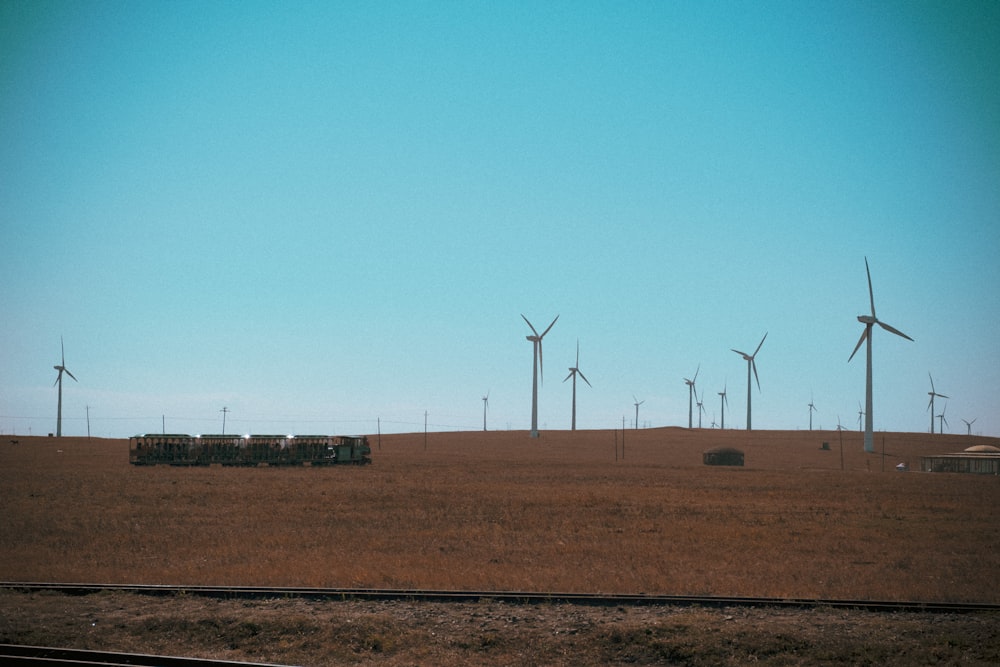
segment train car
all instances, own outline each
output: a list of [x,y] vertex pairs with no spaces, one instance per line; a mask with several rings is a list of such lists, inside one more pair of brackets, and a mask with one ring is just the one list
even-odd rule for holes
[[307,465],[318,466],[341,464],[371,464],[371,450],[366,436],[282,435],[236,435],[214,434],[192,436],[185,434],[145,434],[130,437],[130,464],[138,465],[204,466],[214,464],[225,466],[259,466]]

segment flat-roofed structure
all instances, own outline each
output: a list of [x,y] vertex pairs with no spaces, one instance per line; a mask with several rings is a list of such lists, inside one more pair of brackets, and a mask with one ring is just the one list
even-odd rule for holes
[[937,455],[921,457],[921,470],[925,472],[945,472],[1000,475],[1000,448],[988,445],[976,445],[957,453]]

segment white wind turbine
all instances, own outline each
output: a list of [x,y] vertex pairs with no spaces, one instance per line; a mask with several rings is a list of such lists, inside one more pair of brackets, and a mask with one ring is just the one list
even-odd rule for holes
[[751,430],[751,369],[757,381],[758,391],[760,391],[759,379],[756,368],[755,362],[755,358],[767,336],[767,331],[752,356],[732,348],[730,349],[740,355],[748,362],[747,401],[747,430]]
[[636,414],[635,421],[635,429],[639,428],[638,424],[639,424],[638,418],[639,406],[646,401],[640,401],[633,395],[635,410]]
[[576,431],[576,376],[579,375],[589,386],[593,387],[579,369],[579,342],[577,341],[576,361],[575,366],[569,368],[569,374],[564,381],[564,382],[568,380],[572,377],[572,413],[571,430]]
[[861,405],[859,400],[858,422],[859,428],[859,433],[863,430],[862,428],[863,418],[865,414],[864,410]]
[[943,409],[941,414],[937,416],[939,420],[939,433],[943,433],[943,426],[948,424],[947,419],[946,421],[945,415],[947,406],[947,402]]
[[487,431],[486,420],[487,410],[488,404],[489,390],[486,395],[482,397],[483,405],[483,432]]
[[934,386],[933,379],[930,373],[928,373],[931,385],[931,391],[928,393],[930,397],[928,408],[931,414],[931,433],[934,434],[934,420],[936,417],[934,411],[934,401],[935,397],[948,398],[950,397],[936,392]]
[[967,420],[963,419],[962,420],[967,426],[967,435],[971,435],[971,428],[972,424],[979,418],[974,418],[971,422]]
[[67,369],[65,365],[64,347],[62,335],[60,339],[61,345],[61,361],[60,365],[55,365],[54,369],[58,371],[57,377],[53,386],[58,385],[57,429],[56,430],[56,437],[61,437],[62,400],[62,379],[64,373],[76,381],[78,381],[72,373]]
[[558,319],[558,315],[540,336],[537,331],[522,313],[522,317],[531,329],[534,334],[525,338],[533,343],[533,371],[532,404],[531,430],[530,437],[535,438],[539,437],[537,425],[538,391],[538,384],[540,372],[543,364],[542,357],[542,340]]
[[693,379],[684,378],[684,382],[688,386],[689,392],[689,423],[688,428],[693,428],[693,396],[695,393],[695,385],[698,373],[700,370],[700,364],[698,364]]
[[866,390],[865,416],[864,447],[865,451],[870,453],[874,452],[873,430],[872,381],[872,339],[873,325],[877,324],[884,329],[892,333],[912,341],[913,339],[900,331],[877,319],[875,309],[871,279],[867,258],[865,258],[866,271],[868,282],[871,310],[871,315],[861,315],[857,316],[858,321],[864,324],[865,328],[848,361],[852,359],[863,342],[867,341]]
[[813,403],[813,398],[811,393],[809,396],[809,431],[813,430],[813,414],[816,410],[816,406]]
[[698,428],[701,429],[702,427],[702,416],[705,412],[703,401],[703,391],[702,393],[702,397],[697,400],[696,404],[699,410],[699,424]]
[[724,429],[724,420],[725,408],[728,404],[727,393],[727,385],[724,385],[724,389],[723,392],[717,392],[720,397],[721,417],[720,429]]

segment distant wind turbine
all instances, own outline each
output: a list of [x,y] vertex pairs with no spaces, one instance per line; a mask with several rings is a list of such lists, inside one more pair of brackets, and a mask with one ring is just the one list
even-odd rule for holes
[[864,447],[865,451],[870,453],[874,452],[873,426],[872,385],[872,339],[873,325],[877,324],[884,329],[892,333],[912,341],[913,339],[900,331],[877,319],[875,311],[873,292],[869,268],[867,258],[865,258],[866,271],[869,291],[871,310],[871,315],[861,315],[857,316],[858,321],[864,324],[865,328],[854,350],[849,358],[849,363],[863,342],[867,341],[866,390],[865,417]]
[[718,392],[718,394],[721,398],[720,397],[721,413],[721,418],[720,429],[724,429],[724,422],[725,408],[728,404],[727,393],[727,385],[724,385],[724,389],[723,392]]
[[525,338],[533,343],[533,370],[532,403],[531,430],[530,438],[539,438],[537,423],[538,397],[538,385],[540,370],[543,374],[542,368],[543,364],[542,359],[542,340],[558,319],[558,315],[540,336],[537,331],[522,313],[522,317],[531,329],[534,334]]
[[576,431],[576,376],[579,375],[589,386],[593,387],[579,369],[579,341],[577,341],[576,361],[575,366],[569,368],[569,374],[564,381],[564,382],[568,380],[572,377],[572,413],[571,430]]
[[696,403],[699,410],[699,424],[698,428],[701,429],[702,427],[702,415],[706,412],[703,403],[703,391],[702,393],[702,397],[698,399]]
[[61,347],[61,361],[60,365],[55,365],[54,369],[58,371],[57,377],[53,386],[58,385],[57,429],[56,430],[56,436],[61,437],[62,400],[62,379],[64,373],[70,377],[75,381],[79,382],[65,366],[65,360],[63,339],[61,335],[60,339]]
[[859,432],[863,431],[862,430],[863,416],[864,418],[865,413],[859,400],[858,422],[859,428]]
[[967,435],[971,435],[971,428],[972,424],[979,418],[974,418],[971,422],[967,420],[963,419],[962,420],[967,426]]
[[633,395],[635,403],[634,404],[636,413],[635,422],[635,428],[637,429],[639,428],[638,423],[639,425],[638,417],[639,407],[644,401],[640,401]]
[[945,417],[946,410],[947,406],[947,402],[940,415],[938,415],[939,423],[939,433],[943,433],[943,425],[947,425],[948,423]]
[[731,348],[731,350],[741,355],[748,362],[747,403],[747,431],[751,430],[751,369],[755,378],[757,381],[758,391],[760,391],[759,379],[755,363],[755,358],[767,336],[767,331],[761,341],[752,355]]
[[809,411],[809,431],[813,430],[812,413],[817,410],[814,404],[814,400],[811,394],[811,399],[808,405]]
[[930,400],[928,406],[931,416],[930,427],[931,425],[931,433],[934,434],[934,420],[936,416],[934,412],[934,401],[935,397],[948,398],[950,397],[936,392],[934,386],[933,379],[930,373],[928,373],[931,385],[931,391],[929,392]]
[[484,414],[483,421],[483,428],[484,432],[487,430],[486,419],[488,403],[489,391],[486,395],[482,397]]
[[695,394],[695,388],[697,376],[700,369],[700,362],[696,368],[696,372],[692,379],[684,378],[684,382],[688,386],[689,392],[689,423],[688,428],[693,428],[693,397]]

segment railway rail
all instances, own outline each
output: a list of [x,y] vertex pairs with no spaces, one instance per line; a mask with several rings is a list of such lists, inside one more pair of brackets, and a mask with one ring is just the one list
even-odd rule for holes
[[911,612],[951,614],[1000,612],[1000,603],[972,602],[867,600],[807,598],[639,594],[593,594],[587,593],[392,589],[231,586],[57,583],[41,582],[0,582],[0,590],[32,592],[47,591],[71,595],[86,595],[109,591],[158,596],[189,595],[228,599],[254,599],[295,598],[317,600],[352,600],[475,603],[485,601],[503,602],[509,604],[569,604],[593,606],[675,606],[738,607],[838,608],[883,612]]
[[46,665],[52,666],[61,665],[104,667],[117,667],[126,665],[136,667],[234,667],[239,666],[270,667],[282,667],[268,663],[257,663],[139,654],[22,645],[0,644],[0,663],[7,665],[21,665],[25,666]]

